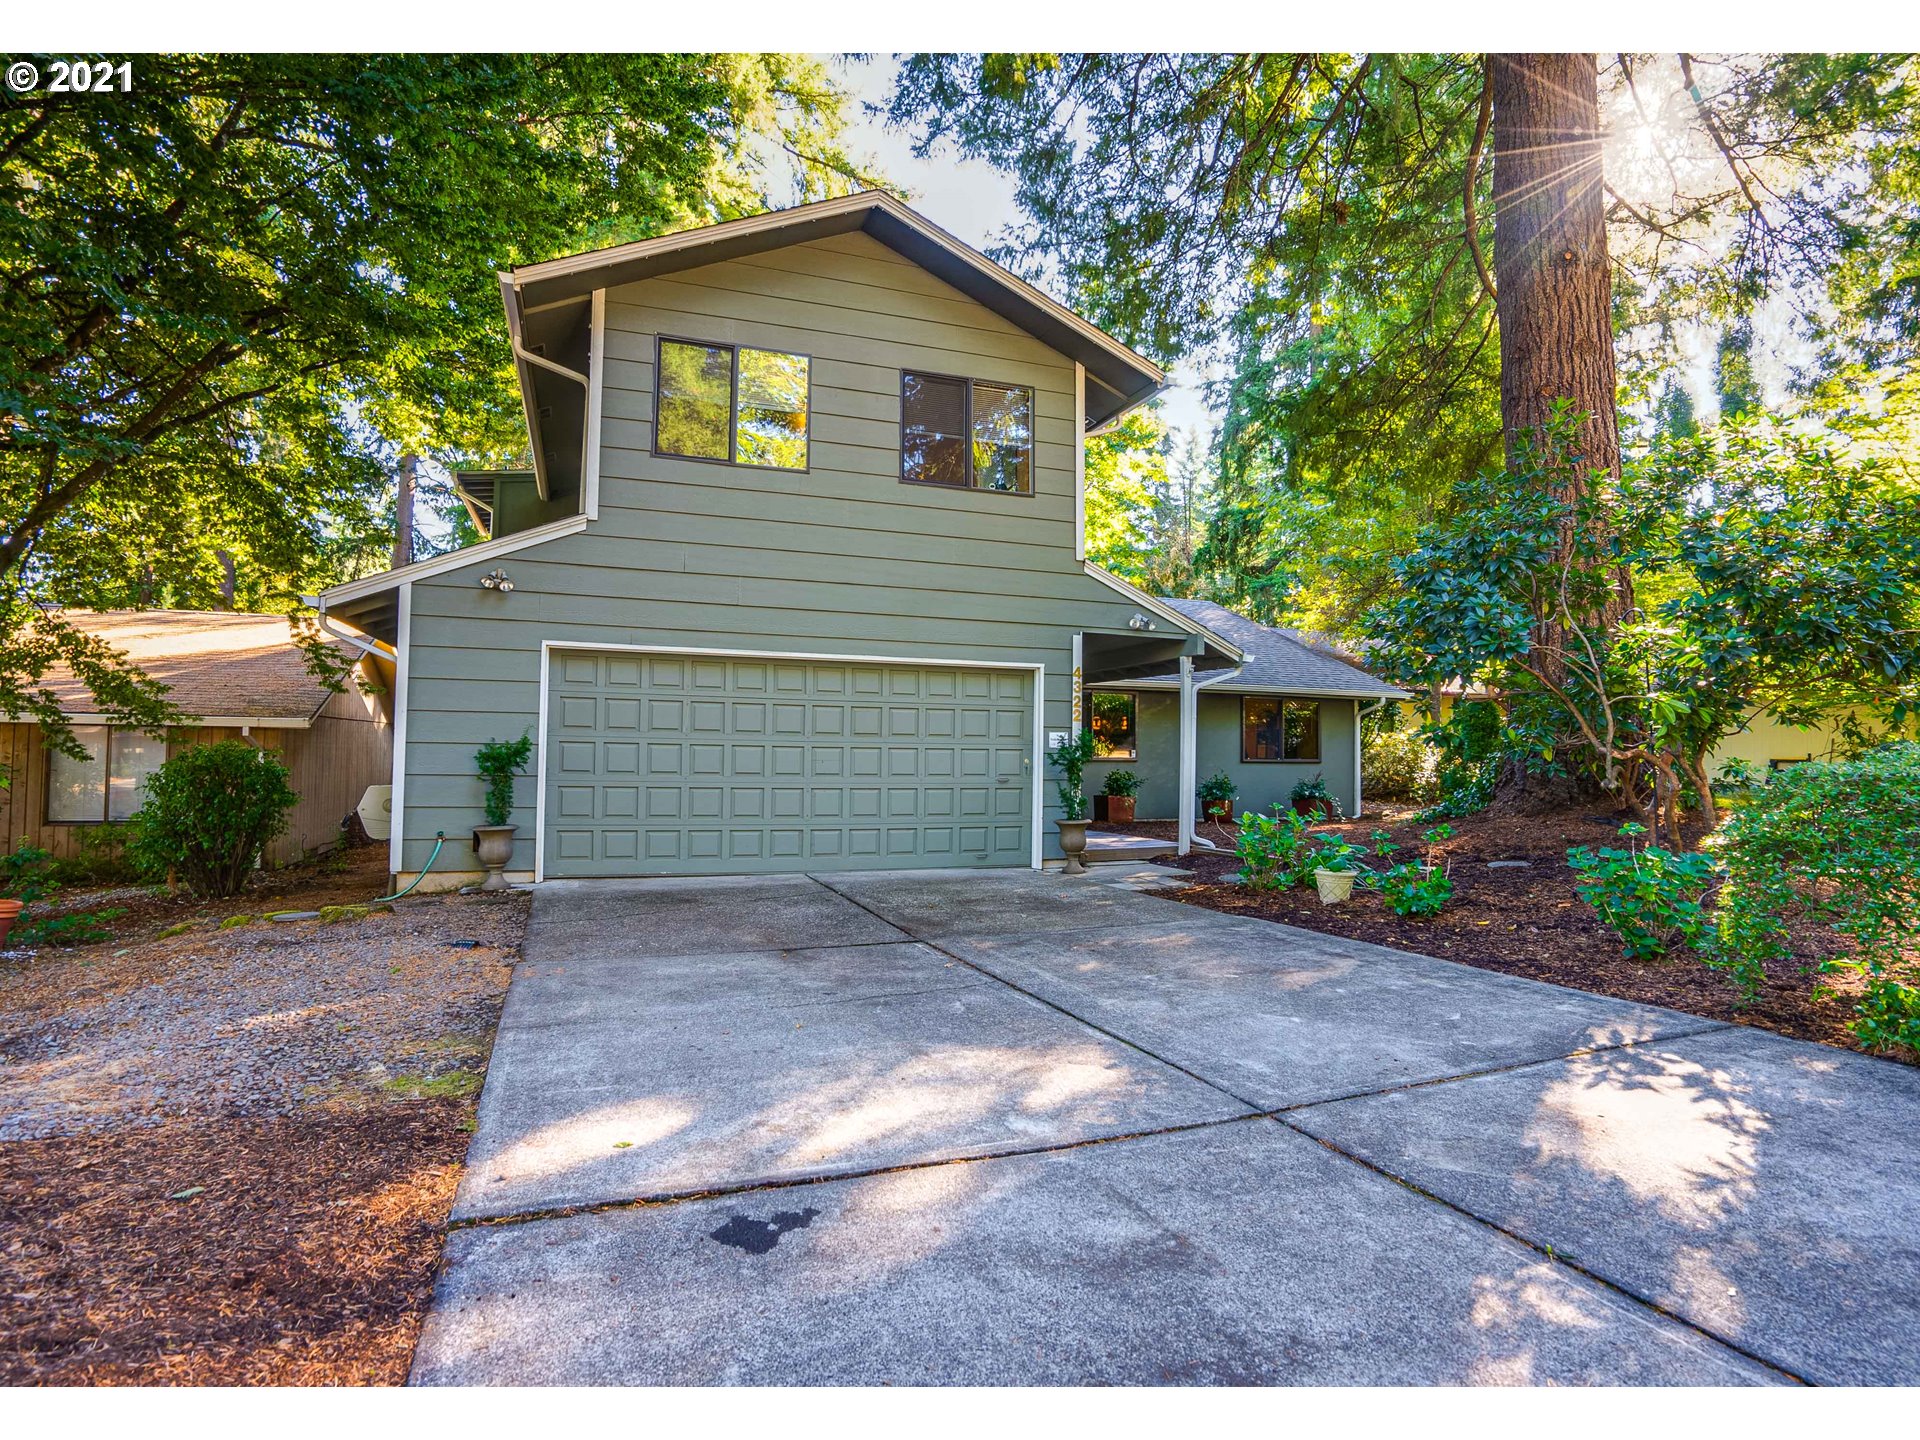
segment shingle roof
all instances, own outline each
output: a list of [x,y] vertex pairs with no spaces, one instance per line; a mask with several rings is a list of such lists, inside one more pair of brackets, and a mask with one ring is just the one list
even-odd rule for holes
[[[153,610],[92,612],[68,610],[63,615],[70,624],[107,642],[153,679],[173,688],[167,698],[192,716],[246,719],[309,720],[331,694],[307,669],[305,654],[293,644],[286,615]],[[66,714],[96,714],[96,705],[84,686],[62,667],[49,673],[46,684],[58,697]]]
[[1372,696],[1395,699],[1408,693],[1331,654],[1331,646],[1302,640],[1302,633],[1259,624],[1211,601],[1165,598],[1161,601],[1239,647],[1246,655],[1241,674],[1235,680],[1223,680],[1209,688],[1229,692],[1244,688],[1276,689],[1300,693]]

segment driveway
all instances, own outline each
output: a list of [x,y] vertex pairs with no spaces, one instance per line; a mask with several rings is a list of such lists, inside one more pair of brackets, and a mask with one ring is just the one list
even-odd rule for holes
[[549,883],[541,887],[500,1028],[438,1287],[414,1365],[415,1383],[1127,1383],[1913,1383],[1920,1380],[1920,1071],[1759,1032],[1190,906],[1101,879],[974,871],[734,880]]

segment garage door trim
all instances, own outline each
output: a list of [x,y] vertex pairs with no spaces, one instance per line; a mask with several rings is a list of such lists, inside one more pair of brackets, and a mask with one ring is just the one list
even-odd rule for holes
[[536,884],[545,880],[547,828],[547,753],[552,653],[557,650],[697,656],[973,670],[982,669],[1029,672],[1033,678],[1033,713],[1030,864],[1032,869],[1042,869],[1042,819],[1044,799],[1044,664],[941,657],[832,653],[546,639],[541,644],[535,779],[537,787],[533,878]]

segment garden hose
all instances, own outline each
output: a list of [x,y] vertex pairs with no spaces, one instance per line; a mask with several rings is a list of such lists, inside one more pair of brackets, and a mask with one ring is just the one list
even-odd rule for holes
[[391,902],[404,897],[414,889],[426,875],[439,855],[444,843],[444,831],[436,831],[435,844],[426,864],[412,882],[394,894],[381,897],[372,903],[378,904]]

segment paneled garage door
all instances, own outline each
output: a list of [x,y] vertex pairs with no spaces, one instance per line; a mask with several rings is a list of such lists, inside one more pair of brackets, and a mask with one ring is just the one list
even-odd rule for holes
[[1030,863],[1034,676],[1026,671],[554,650],[550,658],[544,874],[555,877],[730,873],[961,866],[1016,866]]

